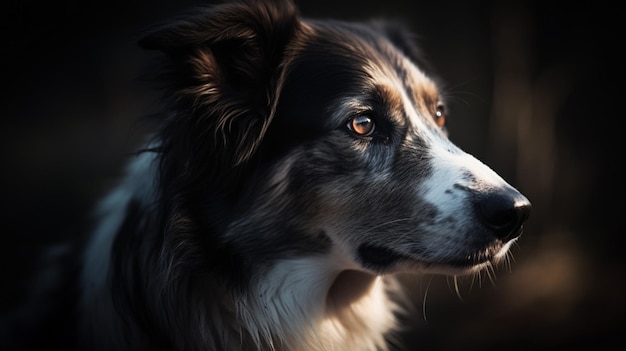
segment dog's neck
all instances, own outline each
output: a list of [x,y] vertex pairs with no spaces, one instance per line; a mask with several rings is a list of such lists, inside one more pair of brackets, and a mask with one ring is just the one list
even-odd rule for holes
[[[382,277],[354,270],[347,269],[329,254],[281,261],[274,265],[265,277],[254,284],[253,293],[237,301],[237,312],[244,334],[249,334],[252,343],[259,347],[277,350],[325,350],[329,349],[364,350],[386,350],[384,335],[394,327],[395,321],[393,313],[398,308],[387,296],[384,282]],[[282,340],[287,342],[279,345],[274,344],[273,340]]]
[[379,279],[379,277],[359,271],[353,270],[346,270],[339,273],[333,282],[327,294],[326,302],[327,314],[330,316],[339,316],[347,310],[350,310],[353,304],[357,303],[368,296],[375,287],[374,286]]

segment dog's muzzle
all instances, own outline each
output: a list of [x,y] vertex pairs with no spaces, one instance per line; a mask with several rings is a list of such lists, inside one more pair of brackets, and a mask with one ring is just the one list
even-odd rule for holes
[[474,202],[475,210],[482,224],[493,233],[494,236],[504,242],[508,241],[519,236],[524,222],[529,218],[532,206],[528,199],[521,194],[515,189],[507,187],[508,188],[494,190],[478,195]]

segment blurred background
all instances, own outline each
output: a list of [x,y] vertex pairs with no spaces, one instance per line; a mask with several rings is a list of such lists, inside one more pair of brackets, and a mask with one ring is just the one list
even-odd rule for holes
[[[479,278],[403,277],[418,309],[402,338],[408,349],[459,349],[552,350],[575,346],[621,344],[626,303],[624,207],[620,200],[625,188],[619,168],[624,162],[620,123],[623,116],[624,53],[623,17],[614,2],[548,2],[542,1],[298,0],[302,16],[354,20],[385,18],[400,20],[419,35],[419,44],[443,81],[451,98],[447,122],[451,140],[492,167],[533,201],[533,213],[517,245],[512,248],[512,261]],[[32,271],[41,247],[86,235],[92,204],[116,182],[127,155],[142,141],[144,127],[135,120],[154,111],[152,91],[136,80],[151,55],[135,46],[142,29],[203,1],[180,0],[83,2],[60,0],[56,1],[9,2],[1,5],[2,119],[0,126],[0,260],[1,286],[0,313],[11,313],[29,292],[24,283]]]

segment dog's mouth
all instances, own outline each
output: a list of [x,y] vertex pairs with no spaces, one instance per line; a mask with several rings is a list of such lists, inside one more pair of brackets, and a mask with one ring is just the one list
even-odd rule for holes
[[382,273],[387,273],[397,271],[418,271],[449,274],[464,274],[474,272],[481,269],[490,264],[496,262],[505,255],[512,241],[504,244],[500,243],[493,243],[479,250],[436,258],[421,258],[414,255],[408,255],[387,247],[369,244],[363,244],[358,247],[358,258],[361,265],[365,268],[372,271]]
[[393,266],[401,262],[411,260],[411,257],[398,252],[389,248],[381,246],[368,244],[361,244],[358,249],[358,255],[362,265],[369,269],[371,269],[375,271]]

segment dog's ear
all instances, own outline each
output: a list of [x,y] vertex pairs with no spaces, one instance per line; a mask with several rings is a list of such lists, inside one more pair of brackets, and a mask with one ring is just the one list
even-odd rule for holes
[[166,94],[173,105],[172,110],[178,117],[177,124],[186,123],[185,137],[193,137],[190,141],[196,148],[211,138],[215,141],[210,149],[234,164],[239,164],[249,159],[262,139],[273,116],[280,83],[281,67],[285,49],[298,27],[299,19],[295,6],[289,1],[257,1],[253,0],[220,5],[198,10],[193,14],[175,22],[158,28],[139,41],[140,46],[147,49],[159,50],[166,54],[166,63],[161,72],[166,84]]

